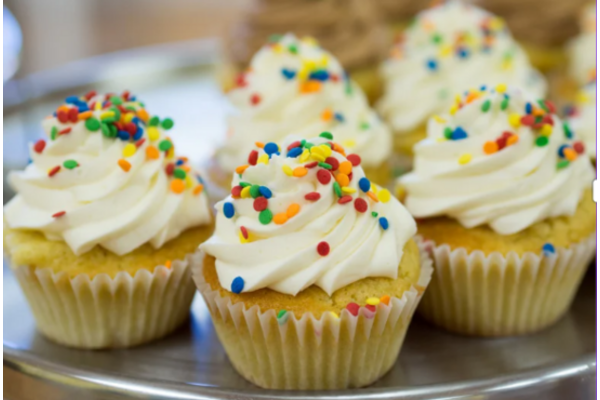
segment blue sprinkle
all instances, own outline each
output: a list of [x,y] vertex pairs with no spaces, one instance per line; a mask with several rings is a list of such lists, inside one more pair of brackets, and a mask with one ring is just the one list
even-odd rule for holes
[[196,175],[196,178],[199,183],[204,184],[204,182],[201,176],[200,175]]
[[265,153],[267,153],[270,157],[273,153],[274,154],[279,152],[279,149],[276,143],[270,142],[266,144],[265,143],[264,149]]
[[79,102],[80,101],[78,97],[76,96],[68,96],[65,100],[66,103],[69,104],[75,104]]
[[244,288],[244,280],[240,277],[238,276],[232,281],[231,286],[231,291],[236,294],[238,294],[242,292]]
[[138,140],[142,138],[143,134],[143,131],[139,126],[136,132],[133,137],[133,139],[137,141]]
[[318,70],[313,72],[309,75],[309,79],[312,80],[325,81],[329,79],[329,73],[325,70]]
[[57,112],[54,112],[53,115],[55,118],[57,116]]
[[259,189],[259,193],[264,197],[267,199],[269,199],[272,197],[272,193],[270,189],[268,187],[264,186],[260,186]]
[[558,150],[558,154],[560,157],[564,157],[564,150],[570,147],[569,146],[569,145],[564,144],[560,146]]
[[469,55],[469,54],[468,50],[464,48],[460,48],[457,53],[458,56],[463,59],[468,57]]
[[334,116],[334,118],[340,122],[344,122],[345,119],[344,118],[342,114],[340,113],[335,113]]
[[457,127],[456,127],[452,133],[452,135],[451,139],[454,140],[459,140],[467,138],[467,134],[465,130],[461,127],[459,126]]
[[136,100],[136,96],[130,96],[128,101],[131,102],[137,101]]
[[555,247],[550,243],[545,243],[542,248],[542,250],[545,256],[549,256],[555,254]]
[[180,159],[176,161],[175,164],[176,166],[180,166],[184,164],[184,160]]
[[359,180],[359,188],[365,193],[369,191],[371,187],[371,184],[369,180],[365,177],[364,177]]
[[438,67],[438,64],[436,60],[432,59],[429,59],[426,64],[427,68],[431,70],[432,71],[436,71]]
[[532,112],[532,107],[531,103],[527,102],[525,107],[525,111],[527,114],[531,114]]
[[235,213],[235,210],[233,204],[229,202],[225,202],[223,206],[223,212],[225,216],[225,217],[229,219],[233,217]]
[[295,158],[302,154],[303,150],[303,148],[301,147],[295,147],[288,151],[287,156],[287,157],[294,158]]
[[480,87],[480,91],[485,91],[487,90],[487,86],[485,85],[483,85]]
[[117,132],[117,137],[124,141],[126,141],[130,139],[130,134],[126,131],[125,131],[122,130]]
[[293,79],[296,75],[296,71],[283,68],[282,70],[282,74],[285,78],[289,80]]
[[135,117],[133,117],[131,121],[132,122],[137,125],[138,123],[142,122],[137,116]]
[[389,227],[389,223],[387,219],[388,218],[382,217],[379,218],[379,223],[383,230],[387,230]]

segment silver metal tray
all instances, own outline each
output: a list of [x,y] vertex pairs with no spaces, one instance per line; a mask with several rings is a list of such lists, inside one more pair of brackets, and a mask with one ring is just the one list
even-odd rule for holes
[[[398,361],[389,373],[369,388],[337,392],[283,392],[258,389],[235,373],[217,339],[206,308],[198,296],[194,301],[189,323],[169,337],[151,344],[127,350],[107,351],[78,351],[55,345],[36,332],[34,322],[26,301],[6,264],[4,270],[4,397],[8,399],[290,399],[530,399],[593,399],[596,391],[595,269],[591,268],[568,315],[552,327],[538,334],[519,338],[479,339],[456,336],[436,329],[417,318],[412,324]],[[129,89],[145,100],[151,110],[175,118],[174,141],[198,163],[206,159],[222,139],[225,128],[223,118],[228,110],[212,74],[217,46],[212,42],[191,42],[118,54],[86,61],[11,83],[5,90],[4,151],[4,170],[23,167],[27,160],[26,143],[40,136],[39,122],[65,95],[82,92],[92,85],[100,90]],[[5,200],[11,197],[10,190],[4,187]]]

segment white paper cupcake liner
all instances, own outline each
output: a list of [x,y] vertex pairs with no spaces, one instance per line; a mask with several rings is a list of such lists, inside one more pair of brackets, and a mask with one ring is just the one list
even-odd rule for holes
[[498,252],[493,252],[486,256],[482,251],[467,252],[464,248],[451,249],[448,245],[437,245],[432,241],[416,240],[433,258],[435,273],[418,311],[429,321],[450,331],[474,336],[507,336],[533,333],[551,325],[564,315],[570,306],[585,272],[596,251],[596,237],[595,233],[588,238],[567,248],[556,248],[554,254],[546,255],[529,252],[520,255],[511,251],[505,256]]
[[277,310],[267,310],[263,313],[257,305],[247,309],[244,303],[232,304],[230,297],[222,297],[218,291],[213,291],[203,276],[201,263],[195,264],[193,277],[210,310],[217,333],[235,369],[246,379],[263,388],[297,390],[338,389],[366,386],[377,380],[389,370],[396,360],[412,317],[421,297],[431,278],[432,270],[431,259],[422,251],[420,276],[417,285],[413,286],[399,298],[391,298],[389,305],[379,304],[373,313],[363,306],[356,317],[344,309],[338,317],[326,312],[318,319],[310,313],[304,313],[299,319],[289,313],[277,319]]
[[70,279],[66,272],[55,273],[48,269],[37,269],[31,266],[21,266],[13,267],[13,271],[28,300],[39,330],[50,339],[66,346],[90,349],[130,347],[163,337],[178,327],[188,316],[195,289],[191,276],[191,265],[199,260],[199,253],[186,256],[185,260],[174,260],[170,268],[158,266],[151,272],[145,269],[138,270],[134,276],[126,272],[119,272],[113,279],[102,273],[97,275],[91,280],[87,274],[80,274]]

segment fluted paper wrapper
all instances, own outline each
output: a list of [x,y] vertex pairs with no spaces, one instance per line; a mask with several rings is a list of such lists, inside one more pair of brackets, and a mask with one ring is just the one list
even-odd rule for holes
[[277,318],[276,309],[263,312],[256,305],[247,309],[243,302],[233,304],[228,297],[222,297],[218,291],[213,291],[204,279],[201,264],[194,268],[193,277],[209,308],[216,331],[234,367],[244,378],[262,388],[296,390],[341,389],[367,386],[383,376],[395,363],[412,317],[420,299],[431,278],[432,271],[431,262],[426,253],[421,254],[421,271],[418,283],[405,292],[401,298],[391,298],[389,305],[379,304],[374,313],[362,306],[357,316],[353,316],[348,310],[343,310],[338,318],[330,313],[324,313],[318,320],[309,312],[298,318],[288,313],[286,318]]
[[23,266],[13,267],[13,271],[28,300],[39,330],[52,341],[71,347],[91,349],[131,347],[160,338],[172,332],[188,317],[191,303],[196,290],[191,275],[191,264],[198,261],[199,254],[187,255],[186,260],[174,260],[170,268],[158,266],[151,272],[142,268],[133,276],[126,272],[120,272],[113,278],[101,273],[90,279],[87,274],[79,274],[71,279],[66,272],[55,273],[48,269],[37,269],[31,266]]
[[588,266],[595,253],[596,243],[595,233],[589,238],[567,248],[556,248],[554,254],[546,255],[529,252],[520,255],[511,251],[505,256],[495,251],[486,256],[482,251],[467,252],[464,248],[451,249],[448,245],[437,245],[434,241],[417,241],[428,252],[433,260],[435,273],[425,296],[419,308],[419,313],[434,324],[457,333],[478,336],[509,336],[533,333],[553,324],[567,312]]

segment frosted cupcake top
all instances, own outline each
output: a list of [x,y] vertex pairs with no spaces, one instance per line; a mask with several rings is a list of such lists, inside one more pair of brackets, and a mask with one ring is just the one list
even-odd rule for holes
[[42,123],[46,136],[30,146],[31,163],[22,171],[12,171],[8,178],[17,195],[4,207],[4,219],[10,228],[41,231],[49,240],[64,240],[77,256],[98,245],[119,255],[126,254],[146,243],[158,248],[188,228],[209,223],[211,214],[201,178],[192,170],[185,157],[175,156],[173,143],[166,133],[173,125],[173,121],[149,115],[143,104],[127,92],[120,95],[101,95],[91,92],[82,97],[72,96]]
[[568,120],[576,135],[584,141],[588,156],[594,159],[596,158],[596,83],[595,81],[582,87],[577,96],[576,105],[568,110]]
[[391,149],[391,139],[389,131],[368,104],[360,88],[350,80],[337,60],[329,53],[321,48],[313,39],[305,38],[301,40],[290,34],[273,39],[258,52],[252,60],[249,70],[238,77],[237,87],[229,93],[230,100],[237,109],[237,113],[228,119],[229,136],[224,146],[217,151],[216,157],[219,164],[225,171],[233,171],[252,149],[255,141],[280,143],[289,133],[309,138],[324,130],[332,132],[338,141],[349,150],[365,158],[368,166],[378,166],[389,156]]
[[385,93],[377,107],[396,133],[401,134],[419,127],[433,114],[442,112],[452,101],[452,94],[485,84],[492,85],[504,83],[521,87],[537,97],[545,95],[547,86],[545,80],[530,64],[526,55],[513,38],[501,19],[474,6],[455,1],[451,1],[420,13],[391,52],[391,56],[381,67],[386,84]]
[[596,81],[596,5],[591,3],[583,10],[580,25],[581,33],[569,43],[568,47],[569,59],[569,75],[581,85]]
[[585,145],[574,137],[572,130],[556,116],[554,106],[548,101],[534,100],[517,89],[507,90],[505,84],[494,87],[470,91],[458,97],[449,114],[432,118],[428,125],[428,137],[414,147],[415,157],[414,171],[400,179],[407,192],[406,206],[415,218],[433,217],[445,215],[456,219],[467,228],[487,224],[498,233],[506,235],[518,232],[545,218],[574,214],[586,186],[591,185],[594,175],[587,157],[580,157],[585,151]]
[[199,248],[216,258],[216,269],[221,286],[235,293],[249,292],[264,288],[293,295],[312,285],[317,285],[330,295],[338,289],[365,277],[383,277],[396,278],[405,243],[417,232],[415,222],[403,206],[385,189],[376,188],[364,175],[360,156],[348,153],[325,131],[319,137],[307,140],[291,136],[279,148],[276,143],[258,144],[250,153],[247,164],[238,167],[232,183],[231,195],[216,205],[217,217],[215,234]]

